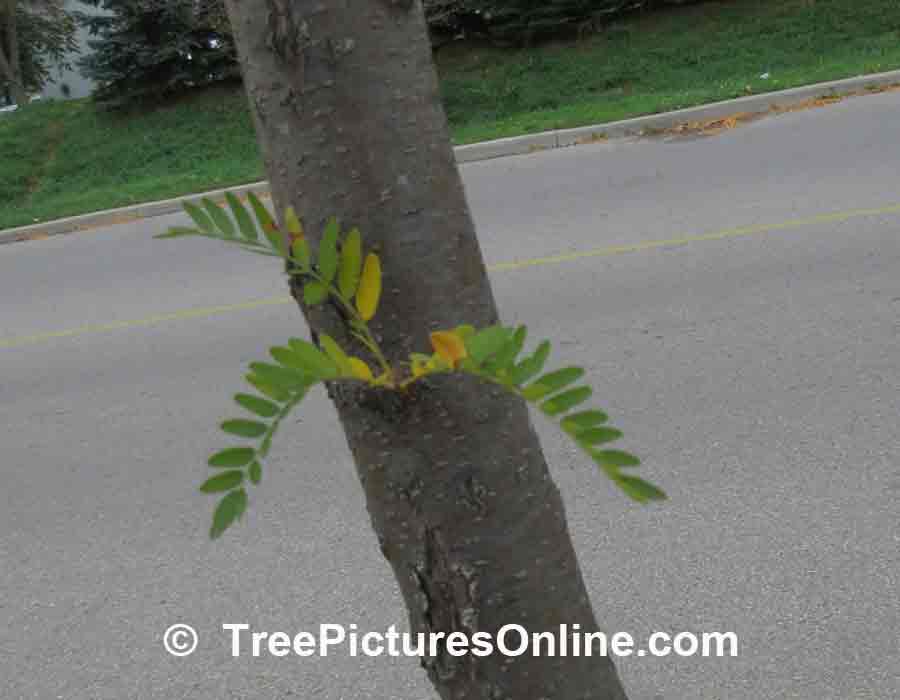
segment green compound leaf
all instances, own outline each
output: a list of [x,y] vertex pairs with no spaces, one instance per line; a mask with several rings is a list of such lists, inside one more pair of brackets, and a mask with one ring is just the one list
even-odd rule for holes
[[327,300],[329,292],[328,288],[322,283],[318,281],[310,281],[305,284],[303,288],[303,298],[305,305],[312,306],[318,305]]
[[244,239],[254,242],[258,240],[258,232],[253,220],[248,212],[237,196],[231,192],[227,192],[225,195],[226,200],[238,226],[240,232]]
[[207,235],[202,230],[185,227],[170,227],[166,232],[153,236],[157,239],[166,239],[193,236],[203,236]]
[[527,336],[527,328],[524,326],[519,326],[515,331],[508,335],[508,339],[501,348],[488,361],[485,365],[485,369],[494,374],[510,369],[517,358],[523,347]]
[[[259,362],[250,363],[251,371],[266,384],[275,388],[290,391],[305,389],[311,382],[310,378],[305,370],[294,368],[294,364],[282,366]],[[273,348],[269,350],[278,362],[282,356],[292,362],[296,362],[296,356],[285,348]]]
[[259,227],[263,232],[271,247],[280,257],[286,257],[285,239],[280,233],[277,225],[269,211],[256,195],[252,191],[247,191],[247,197],[258,223]]
[[541,343],[533,354],[516,365],[510,372],[510,381],[516,386],[520,386],[538,375],[543,369],[549,356],[551,348],[550,342],[545,340]]
[[308,272],[311,265],[311,254],[308,242],[303,236],[294,239],[291,248],[292,260],[298,267],[301,272]]
[[[270,356],[283,367],[300,371],[305,373],[306,369],[306,365],[289,347],[281,346],[275,346],[269,349]],[[262,368],[263,373],[268,372],[273,365],[265,363],[251,363],[250,367],[257,371],[257,368]],[[273,376],[270,372],[270,376]]]
[[623,437],[623,433],[617,429],[606,427],[597,427],[584,429],[574,434],[576,441],[585,449],[615,441]]
[[213,521],[210,533],[210,538],[215,539],[222,535],[232,524],[240,518],[246,509],[247,501],[247,497],[245,489],[241,488],[228,494],[221,500],[214,513],[213,517]]
[[216,493],[230,490],[238,486],[243,482],[244,476],[243,471],[237,470],[231,470],[217,475],[210,478],[201,485],[199,490],[205,493]]
[[523,397],[529,401],[536,401],[573,383],[583,377],[585,373],[582,368],[574,367],[568,367],[542,376],[522,391]]
[[323,333],[319,335],[319,342],[326,355],[337,367],[341,375],[347,377],[354,376],[353,367],[348,356],[335,340],[326,334]]
[[264,232],[272,248],[278,256],[286,259],[289,257],[288,248],[287,236],[281,233],[278,229],[269,231],[264,229]]
[[234,239],[234,242],[238,243],[241,249],[254,254],[269,257],[281,258],[280,256],[259,242],[254,243],[247,241],[246,242],[241,239]]
[[636,457],[626,452],[618,450],[594,450],[591,453],[596,462],[602,466],[606,466],[614,468],[619,468],[636,467],[640,465],[640,460]]
[[249,394],[237,394],[234,398],[238,404],[250,412],[265,418],[270,418],[274,416],[278,413],[279,409],[278,405],[265,399]]
[[617,485],[630,497],[634,500],[640,503],[646,503],[652,501],[666,500],[667,497],[665,493],[655,486],[637,477],[623,475],[619,475],[614,480]]
[[605,423],[610,419],[605,412],[598,410],[589,410],[566,416],[561,422],[561,427],[569,434],[575,436],[580,432]]
[[[448,363],[457,371],[487,378],[538,406],[547,417],[559,419],[559,425],[630,498],[642,503],[664,499],[666,495],[659,488],[641,479],[622,473],[620,469],[638,466],[641,462],[629,453],[617,450],[602,450],[597,447],[623,438],[622,432],[605,424],[610,418],[601,410],[584,410],[566,415],[571,410],[591,397],[592,389],[588,386],[570,387],[585,375],[584,369],[577,367],[566,367],[543,375],[522,389],[522,385],[541,373],[548,359],[551,348],[549,341],[542,341],[534,353],[517,364],[513,364],[525,341],[526,329],[522,326],[516,329],[493,327],[476,332],[468,328],[464,336],[457,329],[457,335],[462,336],[471,356],[457,363]],[[412,359],[428,362],[430,358],[413,354]],[[471,350],[472,345],[480,362],[473,361]],[[439,331],[431,335],[448,335]]]
[[275,401],[282,402],[287,401],[291,395],[289,391],[269,381],[267,381],[261,377],[251,372],[245,376],[246,380],[261,393]]
[[208,463],[210,467],[223,468],[233,468],[242,467],[250,463],[255,458],[255,450],[251,448],[241,447],[235,447],[222,450],[214,454],[209,458]]
[[323,281],[327,284],[331,284],[337,271],[338,263],[337,243],[339,234],[339,226],[336,218],[331,218],[327,223],[321,240],[319,245],[318,256],[318,271]]
[[268,429],[266,425],[262,423],[254,421],[241,419],[226,420],[221,424],[221,428],[224,432],[241,437],[252,438],[256,438],[262,436]]
[[263,229],[264,234],[269,242],[271,247],[279,257],[288,258],[286,238],[278,229]]
[[[464,372],[486,379],[533,403],[551,418],[560,418],[560,426],[630,498],[642,503],[664,499],[666,495],[656,486],[620,470],[641,464],[637,458],[624,451],[596,449],[622,437],[621,431],[605,425],[609,416],[598,409],[564,415],[592,396],[590,386],[570,387],[585,374],[582,368],[568,367],[542,375],[551,350],[550,341],[542,341],[533,353],[520,360],[528,329],[493,326],[477,331],[472,326],[459,326],[455,331],[435,332],[432,337],[454,336],[458,346],[450,353],[440,343],[435,356],[412,354],[412,375],[407,382],[386,368],[381,383],[387,390],[400,390],[428,372],[423,370]],[[271,246],[271,250],[261,241],[252,217],[237,195],[226,193],[227,209],[204,198],[202,208],[186,202],[185,209],[198,228],[172,228],[164,237],[197,235],[232,241],[249,251],[288,258],[288,273],[305,275],[304,302],[311,305],[323,302],[333,293],[358,312],[348,331],[357,335],[376,311],[382,284],[380,259],[370,252],[363,263],[362,235],[354,228],[339,247],[340,231],[336,218],[329,220],[319,246],[317,268],[313,268],[309,246],[304,237],[302,224],[291,207],[285,211],[285,236],[254,193],[246,193],[252,212]],[[267,456],[278,427],[317,381],[360,377],[361,370],[333,339],[323,334],[318,339],[321,348],[305,340],[291,338],[287,347],[274,347],[269,351],[277,364],[254,362],[246,379],[262,396],[243,393],[234,396],[239,406],[270,423],[249,419],[228,419],[220,425],[225,432],[246,439],[261,439],[257,448],[231,447],[210,456],[209,465],[227,470],[206,480],[200,490],[211,493],[228,492],[216,507],[210,534],[215,539],[242,516],[248,503],[243,481],[260,484],[262,476],[261,460]],[[290,257],[285,247],[292,245]]]
[[264,230],[268,228],[273,229],[278,228],[275,224],[274,220],[268,210],[255,193],[248,191],[246,195],[260,228]]
[[289,342],[290,350],[297,359],[299,366],[318,379],[327,379],[334,378],[338,373],[338,369],[334,362],[318,348],[310,342],[297,338],[291,338]]
[[200,230],[208,234],[215,234],[215,227],[209,216],[199,207],[191,202],[183,201],[182,204],[183,208]]
[[340,260],[338,276],[338,289],[342,297],[348,301],[352,299],[357,290],[361,274],[362,258],[362,243],[360,229],[353,228],[347,236],[342,246]]
[[510,329],[499,326],[491,326],[473,334],[465,339],[465,344],[468,355],[476,364],[482,364],[492,355],[500,351],[510,338],[512,333]]
[[204,198],[202,201],[207,213],[223,236],[230,239],[236,237],[236,230],[232,222],[224,210],[209,198]]
[[540,407],[543,412],[550,417],[554,417],[563,413],[569,410],[575,406],[587,400],[592,394],[592,389],[587,386],[582,386],[557,395],[543,402]]

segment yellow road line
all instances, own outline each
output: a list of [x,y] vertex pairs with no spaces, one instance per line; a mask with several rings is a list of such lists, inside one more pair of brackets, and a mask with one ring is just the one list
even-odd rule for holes
[[276,305],[283,305],[293,300],[288,296],[282,296],[236,304],[202,308],[197,308],[164,314],[155,315],[141,319],[120,321],[108,323],[87,325],[60,331],[16,337],[0,341],[0,349],[37,343],[48,340],[72,337],[88,334],[160,324],[164,322],[206,317]]
[[[496,264],[487,267],[492,272],[510,271],[534,267],[552,265],[582,260],[696,243],[757,235],[826,223],[840,222],[861,217],[900,213],[900,203],[884,207],[850,210],[775,223],[733,228],[705,234],[690,235],[668,239],[649,241],[627,245],[605,247],[584,251]],[[140,319],[89,325],[54,332],[0,339],[0,349],[16,347],[51,340],[109,331],[153,325],[171,321],[208,317],[269,306],[286,304],[294,301],[288,295],[236,304],[190,309]]]
[[765,224],[727,229],[706,234],[692,235],[668,239],[642,242],[636,244],[608,247],[551,256],[497,264],[490,267],[490,271],[506,271],[569,262],[591,258],[603,257],[667,247],[679,246],[698,242],[722,240],[802,227],[818,224],[839,222],[860,217],[900,213],[900,204],[878,208],[853,210],[804,218],[800,218],[772,224]]

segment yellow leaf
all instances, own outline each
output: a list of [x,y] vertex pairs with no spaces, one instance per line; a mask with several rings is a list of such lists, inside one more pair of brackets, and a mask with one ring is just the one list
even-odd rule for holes
[[285,212],[285,224],[292,238],[298,237],[302,237],[304,233],[302,225],[293,207],[288,206]]
[[377,310],[381,292],[381,264],[377,255],[370,253],[366,257],[360,282],[356,297],[357,308],[363,320],[368,321],[373,318]]
[[388,387],[392,386],[393,382],[393,377],[391,373],[386,371],[379,375],[373,382],[375,386],[381,386]]
[[450,331],[437,331],[430,335],[432,345],[439,357],[452,367],[455,367],[458,361],[466,357],[467,353],[464,341],[456,332]]
[[372,371],[366,363],[360,359],[355,357],[349,357],[349,363],[354,377],[361,380],[369,382],[375,381]]
[[431,359],[429,356],[417,353],[412,353],[410,365],[412,374],[414,378],[418,378],[427,374],[428,372],[428,363]]
[[310,251],[309,246],[305,238],[301,235],[292,240],[291,249],[293,259],[302,269],[306,269],[310,267]]
[[319,343],[326,354],[337,366],[343,375],[347,375],[354,374],[350,359],[339,345],[329,336],[323,333],[319,335]]
[[360,280],[362,258],[361,251],[361,235],[359,229],[355,228],[347,235],[341,249],[338,277],[338,288],[342,296],[346,299],[350,299],[357,289]]

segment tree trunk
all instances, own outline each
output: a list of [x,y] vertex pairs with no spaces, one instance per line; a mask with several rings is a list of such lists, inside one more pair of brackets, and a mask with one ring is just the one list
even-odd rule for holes
[[5,0],[5,10],[3,14],[5,21],[5,27],[3,28],[8,55],[4,54],[3,46],[0,44],[0,72],[9,84],[13,99],[16,104],[23,106],[28,103],[28,96],[24,86],[21,72],[16,11],[16,0]]
[[[316,238],[328,217],[337,215],[345,227],[360,226],[367,246],[377,248],[384,265],[384,295],[373,328],[392,363],[427,348],[429,331],[468,323],[481,327],[497,322],[497,312],[448,135],[421,5],[417,0],[373,0],[323,3],[310,0],[227,0],[246,85],[277,209],[293,205],[304,220],[309,237]],[[556,632],[561,624],[580,625],[582,633],[598,630],[567,528],[563,506],[523,403],[495,388],[447,376],[430,381],[407,396],[375,389],[331,390],[352,451],[375,532],[403,593],[412,632],[495,632],[513,622],[533,632]],[[501,655],[452,657],[445,649],[422,663],[442,698],[482,700],[625,700],[612,661],[598,657],[553,656],[507,658]],[[342,337],[340,322],[333,311],[307,313],[311,329]]]

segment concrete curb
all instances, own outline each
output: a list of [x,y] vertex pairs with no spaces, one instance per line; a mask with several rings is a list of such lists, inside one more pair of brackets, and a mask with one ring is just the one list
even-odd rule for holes
[[[467,163],[577,145],[601,142],[613,139],[632,138],[695,123],[704,123],[736,115],[761,115],[786,109],[820,98],[856,96],[900,85],[900,70],[839,80],[708,104],[703,106],[579,128],[551,131],[455,147],[458,163]],[[268,184],[266,181],[93,213],[0,231],[0,244],[40,238],[108,225],[118,224],[180,211],[182,201],[208,197],[219,201],[228,190],[252,191],[257,195],[268,194]]]
[[613,139],[632,138],[688,124],[708,122],[736,115],[760,115],[796,106],[815,99],[830,97],[848,97],[900,85],[900,70],[827,82],[780,91],[750,96],[669,112],[602,124],[502,139],[459,147],[456,150],[458,162],[470,162],[514,155],[520,155],[548,149],[600,142]]
[[142,219],[178,212],[182,210],[182,201],[208,197],[216,201],[224,200],[224,194],[229,191],[252,191],[258,195],[267,195],[269,190],[267,181],[243,185],[200,193],[185,195],[181,197],[90,213],[72,217],[0,231],[0,244],[26,240],[31,240],[109,225],[122,224]]

